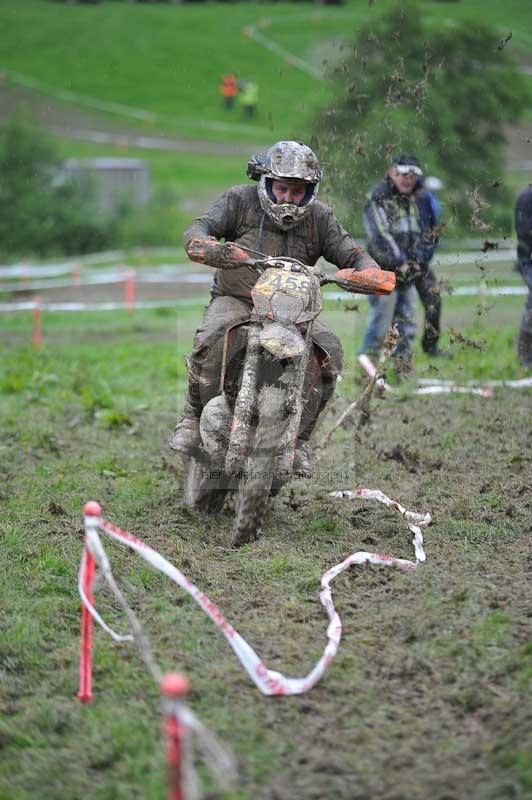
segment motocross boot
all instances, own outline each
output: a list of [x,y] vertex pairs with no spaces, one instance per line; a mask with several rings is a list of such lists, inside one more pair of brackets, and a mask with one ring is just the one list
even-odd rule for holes
[[168,442],[169,447],[174,450],[183,455],[190,455],[201,444],[201,440],[199,424],[201,413],[201,405],[199,401],[199,391],[197,386],[189,382],[189,388],[185,400],[183,414],[177,424],[173,435]]
[[307,443],[300,438],[297,438],[294,454],[293,469],[294,474],[300,477],[310,477],[312,473],[312,468],[308,454]]
[[322,375],[321,397],[317,410],[312,411],[309,403],[305,404],[303,411],[299,432],[294,453],[293,470],[295,475],[302,477],[311,477],[312,473],[312,466],[308,452],[308,442],[313,432],[320,414],[333,394],[336,381],[336,376]]

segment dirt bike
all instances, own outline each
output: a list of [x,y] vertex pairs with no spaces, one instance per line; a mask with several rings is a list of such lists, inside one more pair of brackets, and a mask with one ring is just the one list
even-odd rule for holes
[[[235,492],[235,515],[233,546],[240,546],[257,538],[261,530],[269,501],[292,476],[295,447],[305,402],[318,402],[321,370],[319,349],[312,340],[313,324],[323,308],[321,286],[332,283],[350,292],[370,294],[389,294],[395,286],[395,274],[377,269],[355,270],[342,268],[331,276],[322,275],[317,267],[308,266],[292,258],[250,257],[249,253],[235,245],[208,240],[196,240],[188,249],[192,260],[218,267],[245,265],[259,273],[252,292],[253,309],[249,320],[225,332],[219,393],[205,404],[200,419],[201,446],[194,451],[188,465],[187,499],[196,509],[214,513],[222,509],[227,492]],[[241,344],[235,346],[235,333],[239,333]]]

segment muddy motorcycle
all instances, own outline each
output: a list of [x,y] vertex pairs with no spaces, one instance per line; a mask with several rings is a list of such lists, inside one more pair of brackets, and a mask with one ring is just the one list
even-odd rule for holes
[[[252,292],[253,308],[249,320],[225,332],[220,381],[220,392],[205,404],[200,419],[201,446],[192,453],[188,466],[187,499],[196,509],[213,513],[221,510],[228,492],[235,492],[235,516],[233,546],[240,546],[259,537],[269,501],[292,476],[295,450],[304,404],[320,400],[321,360],[325,355],[312,340],[312,326],[323,308],[321,286],[332,283],[350,292],[370,294],[389,294],[396,284],[393,273],[372,269],[358,271],[343,269],[330,276],[322,275],[316,267],[307,266],[292,258],[253,258],[238,247],[198,241],[189,254],[193,260],[219,267],[222,253],[226,267],[228,255],[240,266],[245,265],[259,273]],[[235,338],[242,343],[235,351]]]

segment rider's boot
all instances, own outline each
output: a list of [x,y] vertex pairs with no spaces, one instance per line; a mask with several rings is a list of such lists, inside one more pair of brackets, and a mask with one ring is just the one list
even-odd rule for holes
[[308,446],[307,442],[300,437],[298,437],[294,453],[293,470],[294,474],[300,477],[310,477],[312,473],[312,468],[309,457],[307,448]]
[[184,405],[183,414],[177,424],[173,435],[168,442],[169,447],[174,450],[183,455],[190,455],[201,444],[201,440],[199,424],[201,413],[201,405],[199,399],[199,387],[189,381],[189,386]]
[[329,400],[333,393],[336,381],[336,376],[322,375],[321,396],[317,411],[312,412],[310,404],[306,404],[303,410],[299,432],[294,453],[293,471],[295,475],[302,477],[311,477],[312,473],[312,466],[308,452],[308,442],[317,422],[319,415]]

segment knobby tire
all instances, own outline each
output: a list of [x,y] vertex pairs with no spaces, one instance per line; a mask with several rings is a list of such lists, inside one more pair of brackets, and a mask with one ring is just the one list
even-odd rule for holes
[[247,461],[247,477],[242,479],[237,498],[233,546],[238,547],[257,539],[260,534],[269,501],[275,469],[278,443],[286,423],[284,419],[285,391],[268,386],[261,390],[258,402],[258,422],[255,434],[252,452]]

